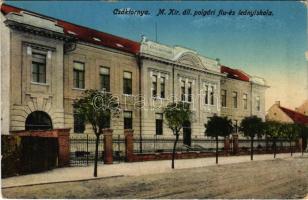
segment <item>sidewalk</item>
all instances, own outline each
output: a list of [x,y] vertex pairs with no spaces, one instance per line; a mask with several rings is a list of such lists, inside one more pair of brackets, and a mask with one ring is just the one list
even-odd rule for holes
[[[73,181],[81,180],[94,179],[93,175],[93,171],[94,165],[83,167],[73,167],[59,168],[44,172],[40,173],[26,175],[14,177],[3,179],[1,184],[2,188],[26,185],[38,184],[54,182]],[[145,162],[123,163],[108,165],[98,165],[98,178],[104,178],[118,176],[136,176],[148,174],[155,174],[159,173],[172,172],[171,165],[171,160],[165,160],[161,161],[149,161]],[[190,159],[175,160],[175,169],[180,169],[202,167],[215,165],[215,157],[208,158]],[[244,155],[246,156],[241,156],[219,157],[219,165],[230,164],[235,163],[250,162],[250,156]],[[254,161],[269,160],[273,160],[273,154],[266,154],[262,155],[254,155]],[[290,153],[286,153],[284,154],[277,154],[275,159],[283,158],[287,159],[291,159]],[[301,153],[294,153],[292,157],[301,157]],[[304,157],[307,157],[307,154],[304,154]]]

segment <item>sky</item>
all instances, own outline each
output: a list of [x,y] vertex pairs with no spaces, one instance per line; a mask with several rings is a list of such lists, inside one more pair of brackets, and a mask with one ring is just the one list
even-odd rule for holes
[[[280,101],[282,106],[293,109],[303,103],[308,97],[308,66],[305,57],[305,53],[308,49],[307,34],[307,9],[304,3],[297,1],[261,1],[257,2],[251,1],[223,2],[219,1],[197,2],[186,1],[162,2],[146,2],[92,1],[66,1],[62,2],[56,1],[5,1],[9,4],[56,18],[64,20],[137,41],[141,41],[141,36],[145,35],[148,39],[155,41],[157,36],[157,42],[173,46],[182,46],[196,51],[201,55],[212,58],[219,58],[221,63],[227,66],[244,70],[246,73],[264,78],[270,87],[266,92],[266,110],[276,101]],[[131,15],[117,15],[113,14],[114,9],[124,9],[124,8],[136,10],[148,10],[150,15],[139,16]],[[272,16],[244,16],[237,15],[239,10],[261,10],[259,9],[272,11]],[[192,15],[167,15],[156,16],[159,9],[177,9],[181,12],[186,9],[191,9]],[[215,10],[215,15],[193,16],[194,11]],[[227,11],[234,10],[236,15],[217,16],[220,9]],[[154,30],[157,23],[157,31]]]

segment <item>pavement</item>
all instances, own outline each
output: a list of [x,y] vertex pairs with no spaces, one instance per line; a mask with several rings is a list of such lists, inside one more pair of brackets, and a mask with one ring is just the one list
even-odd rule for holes
[[[93,177],[93,165],[82,167],[72,167],[58,168],[40,173],[18,176],[7,178],[1,180],[1,187],[4,188],[31,185],[64,182],[78,181],[94,179],[99,179],[116,177],[121,176],[135,176],[151,174],[164,173],[172,172],[171,165],[171,160],[163,160],[161,161],[152,161],[128,163],[126,162],[108,165],[106,164],[102,164],[98,165],[98,177]],[[175,169],[182,169],[202,167],[211,166],[216,165],[215,161],[215,157],[207,157],[209,158],[187,159],[175,160]],[[250,155],[240,156],[219,157],[219,165],[258,161],[267,160],[274,160],[273,154],[264,154],[260,155],[254,155],[254,161],[250,161]],[[287,159],[291,158],[290,153],[276,154],[276,159]],[[302,157],[301,153],[294,153],[292,157]],[[307,154],[303,156],[308,158]]]

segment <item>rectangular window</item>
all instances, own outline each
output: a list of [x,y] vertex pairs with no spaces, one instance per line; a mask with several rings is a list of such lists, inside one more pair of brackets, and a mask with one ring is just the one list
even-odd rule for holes
[[260,111],[261,107],[260,109],[261,103],[260,102],[260,98],[258,95],[256,98],[256,107],[257,111]]
[[208,85],[205,85],[205,101],[204,101],[207,106],[208,102],[208,94],[209,90],[208,92],[209,88]]
[[83,116],[77,113],[76,112],[74,109],[74,115],[73,113],[74,121],[74,133],[83,133],[85,130],[85,120]]
[[79,88],[84,89],[85,87],[85,82],[84,78],[85,72],[85,68],[84,63],[76,62],[74,62],[73,74],[73,78],[74,88]]
[[124,129],[132,129],[132,112],[130,111],[124,111]]
[[163,114],[159,113],[156,113],[156,135],[163,135]]
[[41,83],[46,83],[46,55],[35,53],[33,53],[32,56],[32,82]]
[[123,93],[126,94],[132,94],[132,73],[130,72],[124,72],[123,77]]
[[165,98],[165,77],[161,77],[160,80],[160,86],[161,98]]
[[243,107],[246,111],[247,107],[248,99],[247,100],[248,95],[247,94],[243,94]]
[[110,92],[110,69],[106,67],[100,67],[100,76],[101,90],[103,90],[107,92]]
[[227,99],[227,91],[223,89],[222,91],[221,89],[221,105],[222,107],[226,107]]
[[236,108],[237,108],[238,103],[237,100],[238,96],[237,98],[237,92],[233,92],[232,94],[233,102],[233,107]]
[[184,97],[186,96],[185,92],[186,88],[185,90],[186,85],[185,87],[185,81],[181,81],[181,101],[185,101],[186,98]]
[[156,97],[157,95],[157,77],[158,76],[154,75],[152,77],[152,97]]
[[211,86],[210,89],[210,104],[213,105],[214,105],[214,86]]
[[192,100],[192,82],[188,82],[188,102],[191,102]]

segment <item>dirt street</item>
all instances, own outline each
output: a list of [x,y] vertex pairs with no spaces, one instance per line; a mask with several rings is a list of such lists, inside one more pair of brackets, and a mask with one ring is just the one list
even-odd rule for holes
[[40,185],[3,189],[2,192],[3,197],[10,198],[275,198],[304,198],[308,193],[308,157],[296,158],[279,159],[267,161],[258,161],[236,164],[231,164],[205,167],[201,168],[175,170],[171,173],[164,173],[152,175],[132,176],[76,182]]

